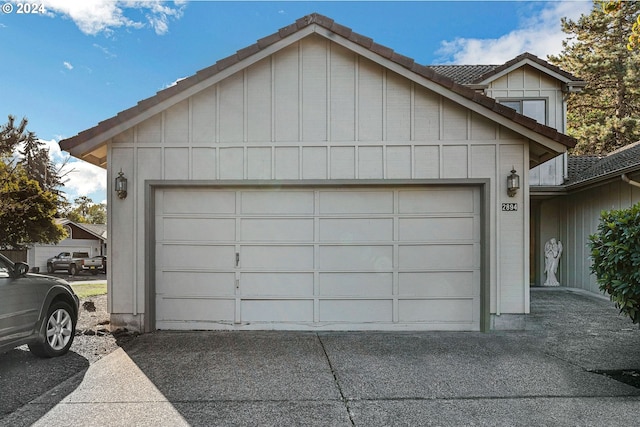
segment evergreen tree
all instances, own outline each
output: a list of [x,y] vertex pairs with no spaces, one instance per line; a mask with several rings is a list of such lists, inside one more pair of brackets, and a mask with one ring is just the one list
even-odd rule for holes
[[57,209],[57,196],[51,192],[43,191],[37,181],[29,178],[23,167],[19,165],[13,168],[0,161],[0,248],[22,249],[33,243],[56,243],[65,237],[65,231],[55,220]]
[[67,205],[63,215],[66,218],[77,223],[102,224],[106,224],[107,216],[106,209],[106,205],[101,203],[94,203],[92,199],[86,196],[80,196],[74,200],[74,205]]
[[[19,164],[23,166],[29,178],[36,180],[44,191],[49,191],[59,195],[59,189],[63,184],[57,168],[54,163],[50,160],[48,150],[44,145],[37,137],[35,133],[27,130],[28,119],[23,118],[17,126],[14,117],[9,114],[7,124],[0,127],[0,158],[8,164]],[[20,153],[20,157],[15,157],[16,152]]]
[[579,141],[574,151],[575,154],[605,154],[621,147],[640,140],[640,51],[627,48],[629,34],[633,32],[633,26],[640,11],[640,1],[622,1],[617,10],[604,10],[600,1],[594,0],[594,6],[590,15],[583,15],[575,22],[566,18],[562,18],[562,29],[569,37],[563,43],[563,50],[561,54],[549,57],[550,62],[586,81],[587,85],[582,93],[571,94],[568,101],[567,123],[568,133]]
[[[0,247],[8,247],[20,249],[35,243],[56,243],[66,236],[64,230],[55,220],[59,204],[62,198],[58,189],[62,184],[54,165],[49,159],[48,151],[32,132],[26,130],[27,120],[23,119],[16,127],[14,116],[9,116],[8,124],[0,126]],[[19,151],[20,157],[15,154]]]

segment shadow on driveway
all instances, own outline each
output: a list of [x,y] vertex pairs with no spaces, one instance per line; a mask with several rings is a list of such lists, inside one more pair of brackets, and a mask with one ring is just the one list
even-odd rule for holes
[[61,426],[93,424],[110,425],[258,425],[367,426],[390,425],[625,425],[640,413],[640,390],[592,371],[600,369],[640,369],[640,333],[607,302],[564,290],[532,293],[532,312],[525,331],[481,333],[438,332],[426,333],[355,332],[351,333],[275,332],[158,332],[141,336],[89,367],[80,385],[49,410],[52,399],[46,396],[17,411],[9,421],[37,412],[41,417],[35,425]]
[[[85,371],[89,366],[89,360],[71,351],[62,357],[45,359],[33,356],[25,345],[0,355],[0,425],[2,425],[2,419],[16,410],[80,373]],[[50,403],[49,409],[52,408],[76,388],[82,382],[82,378],[78,377],[74,385],[68,384],[65,389],[59,389]],[[29,425],[40,417],[38,417],[22,425]],[[44,408],[44,414],[48,409]]]

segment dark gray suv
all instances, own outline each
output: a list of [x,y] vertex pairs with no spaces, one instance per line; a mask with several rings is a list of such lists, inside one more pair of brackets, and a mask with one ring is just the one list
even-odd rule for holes
[[28,273],[29,267],[24,263],[14,263],[0,254],[0,353],[26,343],[33,354],[40,357],[53,357],[65,354],[73,342],[78,315],[79,300],[67,282],[58,278]]

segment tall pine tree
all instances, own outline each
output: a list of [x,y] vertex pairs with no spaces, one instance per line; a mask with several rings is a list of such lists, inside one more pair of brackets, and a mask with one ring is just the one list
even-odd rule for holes
[[593,0],[594,6],[590,15],[582,15],[576,22],[563,17],[562,24],[563,31],[570,36],[563,42],[563,51],[558,55],[549,57],[550,62],[586,81],[587,85],[582,93],[571,94],[568,102],[567,123],[568,133],[579,141],[574,151],[575,154],[605,154],[621,147],[640,140],[640,51],[627,49],[628,39],[640,10],[640,1],[622,1],[618,10],[604,12],[601,1]]
[[[0,249],[5,248],[22,249],[34,243],[56,243],[65,237],[65,231],[55,220],[62,197],[58,188],[63,184],[53,162],[49,159],[48,151],[33,132],[28,131],[26,127],[28,122],[24,118],[17,126],[13,116],[9,116],[7,124],[0,126]],[[20,156],[15,155],[19,149]]]

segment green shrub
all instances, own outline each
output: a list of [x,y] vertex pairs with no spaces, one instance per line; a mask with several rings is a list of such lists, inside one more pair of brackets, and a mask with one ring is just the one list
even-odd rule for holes
[[615,303],[621,314],[628,316],[635,323],[640,323],[640,203],[627,209],[607,211],[602,212],[597,232],[589,237],[588,245],[591,251],[592,262],[591,271],[596,275],[600,290],[605,291]]

